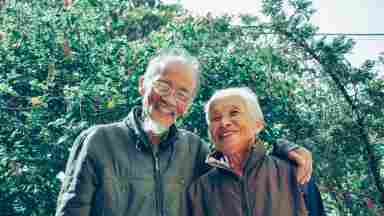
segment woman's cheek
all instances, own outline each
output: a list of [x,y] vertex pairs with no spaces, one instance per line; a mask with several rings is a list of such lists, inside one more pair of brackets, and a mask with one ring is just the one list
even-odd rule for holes
[[216,128],[212,128],[210,131],[212,139],[216,144],[218,141],[217,134],[217,130],[214,129]]

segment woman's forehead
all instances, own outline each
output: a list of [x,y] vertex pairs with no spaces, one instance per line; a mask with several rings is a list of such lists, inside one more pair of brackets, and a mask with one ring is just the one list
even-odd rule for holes
[[213,101],[212,102],[210,106],[210,110],[211,112],[214,111],[228,109],[245,109],[246,105],[244,98],[238,95],[227,95],[229,96],[225,96],[217,98]]

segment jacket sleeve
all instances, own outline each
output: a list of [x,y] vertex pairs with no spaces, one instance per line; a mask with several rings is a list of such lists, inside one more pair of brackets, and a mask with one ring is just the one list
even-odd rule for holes
[[204,195],[207,196],[207,194],[204,194],[202,189],[199,183],[199,181],[196,181],[188,187],[187,195],[186,199],[187,205],[186,203],[187,209],[187,216],[206,216],[209,214],[205,211],[204,207],[206,204],[204,201]]
[[308,183],[301,187],[302,190],[304,195],[305,205],[309,212],[309,216],[326,216],[321,195],[315,181],[315,177],[312,177]]
[[90,131],[89,129],[81,134],[75,141],[70,153],[69,158],[67,162],[64,180],[61,189],[58,199],[56,212],[56,216],[86,216],[90,214],[91,206],[96,184],[96,178],[94,160],[88,151],[87,138]]
[[298,148],[300,148],[300,146],[285,139],[277,139],[276,143],[273,144],[273,148],[272,155],[273,155],[282,159],[288,159],[288,152]]

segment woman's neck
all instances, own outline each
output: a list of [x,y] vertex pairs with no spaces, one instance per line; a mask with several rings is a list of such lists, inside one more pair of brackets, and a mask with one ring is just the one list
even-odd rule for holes
[[249,151],[243,151],[245,152],[241,152],[229,154],[226,155],[228,159],[229,165],[234,171],[237,175],[242,176],[243,176],[243,166],[249,153]]
[[243,176],[243,171],[244,163],[246,162],[246,158],[247,159],[252,147],[256,140],[253,136],[248,142],[247,145],[248,147],[237,152],[225,153],[224,154],[228,159],[229,165],[234,171],[237,175],[242,176]]

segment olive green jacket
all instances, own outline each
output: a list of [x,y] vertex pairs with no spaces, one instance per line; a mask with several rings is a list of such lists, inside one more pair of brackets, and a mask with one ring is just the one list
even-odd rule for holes
[[244,163],[242,176],[237,175],[220,152],[215,152],[207,159],[207,163],[214,167],[209,172],[202,176],[190,186],[187,195],[188,216],[284,216],[298,216],[307,215],[305,207],[304,200],[299,188],[295,173],[295,167],[286,161],[270,156],[265,155],[264,147],[260,145],[256,145],[252,149]]
[[76,139],[67,162],[65,177],[58,200],[56,216],[154,216],[179,216],[186,215],[185,191],[188,185],[199,176],[206,172],[208,167],[204,162],[208,153],[209,148],[198,136],[190,132],[172,126],[166,138],[158,145],[150,144],[146,135],[141,127],[141,112],[140,108],[135,108],[124,121],[106,125],[96,126],[85,131]]
[[86,216],[90,215],[95,216],[176,216],[185,215],[183,211],[185,189],[195,177],[201,175],[206,167],[204,161],[208,152],[208,147],[195,135],[190,132],[172,127],[167,137],[161,143],[158,150],[153,149],[141,127],[139,109],[134,109],[124,121],[112,124],[97,126],[82,133],[75,142],[67,163],[66,174],[59,197],[56,216]]

